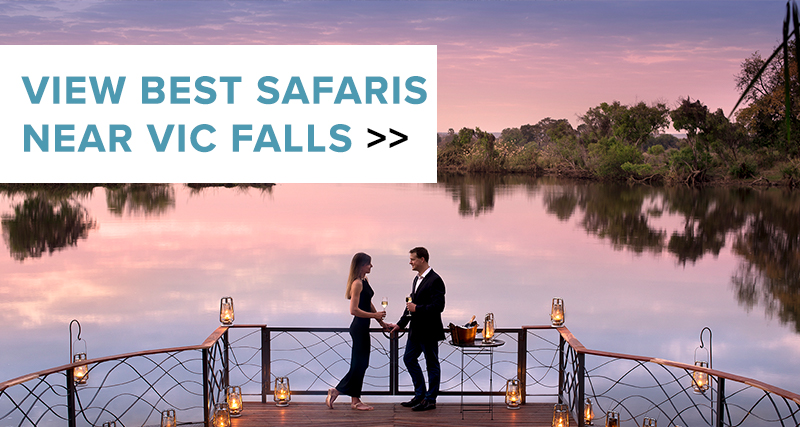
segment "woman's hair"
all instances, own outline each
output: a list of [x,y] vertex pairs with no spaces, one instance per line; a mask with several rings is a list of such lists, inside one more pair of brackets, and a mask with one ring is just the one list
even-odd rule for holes
[[351,291],[352,283],[360,276],[360,272],[363,267],[371,263],[371,257],[365,253],[359,252],[354,255],[352,259],[349,271],[349,275],[346,286],[346,298],[351,300]]

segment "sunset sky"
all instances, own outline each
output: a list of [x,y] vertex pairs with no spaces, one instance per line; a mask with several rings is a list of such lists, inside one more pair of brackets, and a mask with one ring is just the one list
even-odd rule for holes
[[[578,116],[600,103],[618,100],[625,104],[660,101],[674,107],[679,97],[699,99],[713,109],[722,108],[727,114],[739,98],[733,81],[742,60],[757,50],[768,55],[778,43],[786,3],[779,1],[591,1],[541,2],[335,1],[259,2],[183,1],[177,2],[85,1],[77,2],[0,2],[0,44],[429,44],[438,46],[438,131],[476,126],[494,132],[528,123],[533,124],[546,117],[565,118],[577,126]],[[263,58],[266,64],[286,58]]]

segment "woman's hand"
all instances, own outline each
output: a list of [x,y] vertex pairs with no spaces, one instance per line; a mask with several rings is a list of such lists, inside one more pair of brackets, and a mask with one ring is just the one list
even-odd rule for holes
[[385,318],[386,314],[386,312],[384,311],[378,311],[380,312],[375,312],[373,316],[376,320],[381,321]]

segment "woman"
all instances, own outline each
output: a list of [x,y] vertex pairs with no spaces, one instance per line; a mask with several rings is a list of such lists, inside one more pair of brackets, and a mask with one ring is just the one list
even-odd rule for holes
[[351,396],[351,408],[355,410],[373,410],[371,406],[365,404],[360,399],[365,373],[368,366],[371,346],[369,333],[370,319],[376,319],[383,328],[388,326],[382,321],[386,314],[385,311],[377,312],[371,300],[374,293],[365,276],[372,271],[371,257],[364,253],[356,253],[352,259],[346,289],[346,298],[350,300],[350,312],[354,317],[349,329],[352,340],[352,353],[350,370],[335,388],[329,389],[326,399],[326,405],[331,409],[336,398],[341,394]]

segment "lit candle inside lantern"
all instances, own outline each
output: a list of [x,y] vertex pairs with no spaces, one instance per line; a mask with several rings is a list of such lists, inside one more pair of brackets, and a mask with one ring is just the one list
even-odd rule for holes
[[[697,393],[702,393],[709,389],[709,381],[708,374],[704,372],[698,371],[693,371],[692,376],[693,385],[693,390]],[[703,368],[707,367],[707,363],[703,361],[696,361],[695,365]]]
[[288,406],[289,402],[291,399],[291,390],[289,385],[289,381],[287,377],[278,377],[275,381],[275,385],[274,400],[277,406],[283,407],[284,406]]
[[[73,376],[75,384],[85,384],[88,380],[88,365],[84,364],[85,365],[80,365],[73,368]],[[73,357],[73,362],[77,362],[88,359],[85,353],[76,353]]]
[[643,420],[642,427],[657,427],[657,422],[655,419],[647,417],[646,416]]
[[554,407],[553,419],[551,425],[553,427],[569,427],[569,413],[566,405],[562,404],[556,404]]
[[176,427],[176,418],[174,409],[170,409],[168,410],[162,411],[161,416],[161,427]]
[[619,427],[619,415],[617,412],[609,411],[606,415],[606,421],[605,426],[608,427]]
[[511,379],[507,381],[506,392],[506,404],[508,409],[519,409],[521,401],[521,389],[519,380],[515,379]]
[[230,427],[231,424],[229,410],[226,403],[220,403],[216,405],[216,409],[214,415],[213,423],[214,427]]
[[220,304],[220,322],[225,325],[231,325],[234,320],[234,310],[233,301],[232,297],[222,297]]
[[493,313],[487,313],[485,317],[484,329],[483,332],[483,340],[486,344],[492,342],[495,330],[495,326]]
[[229,409],[230,415],[233,417],[238,417],[242,412],[243,408],[243,404],[242,399],[241,390],[239,386],[229,386],[227,393],[227,401]]
[[565,317],[563,300],[560,298],[553,298],[552,302],[551,315],[551,324],[554,326],[560,326],[564,324],[564,317]]
[[584,413],[585,423],[587,425],[593,425],[593,417],[594,419],[593,409],[591,401],[587,398],[585,405]]

